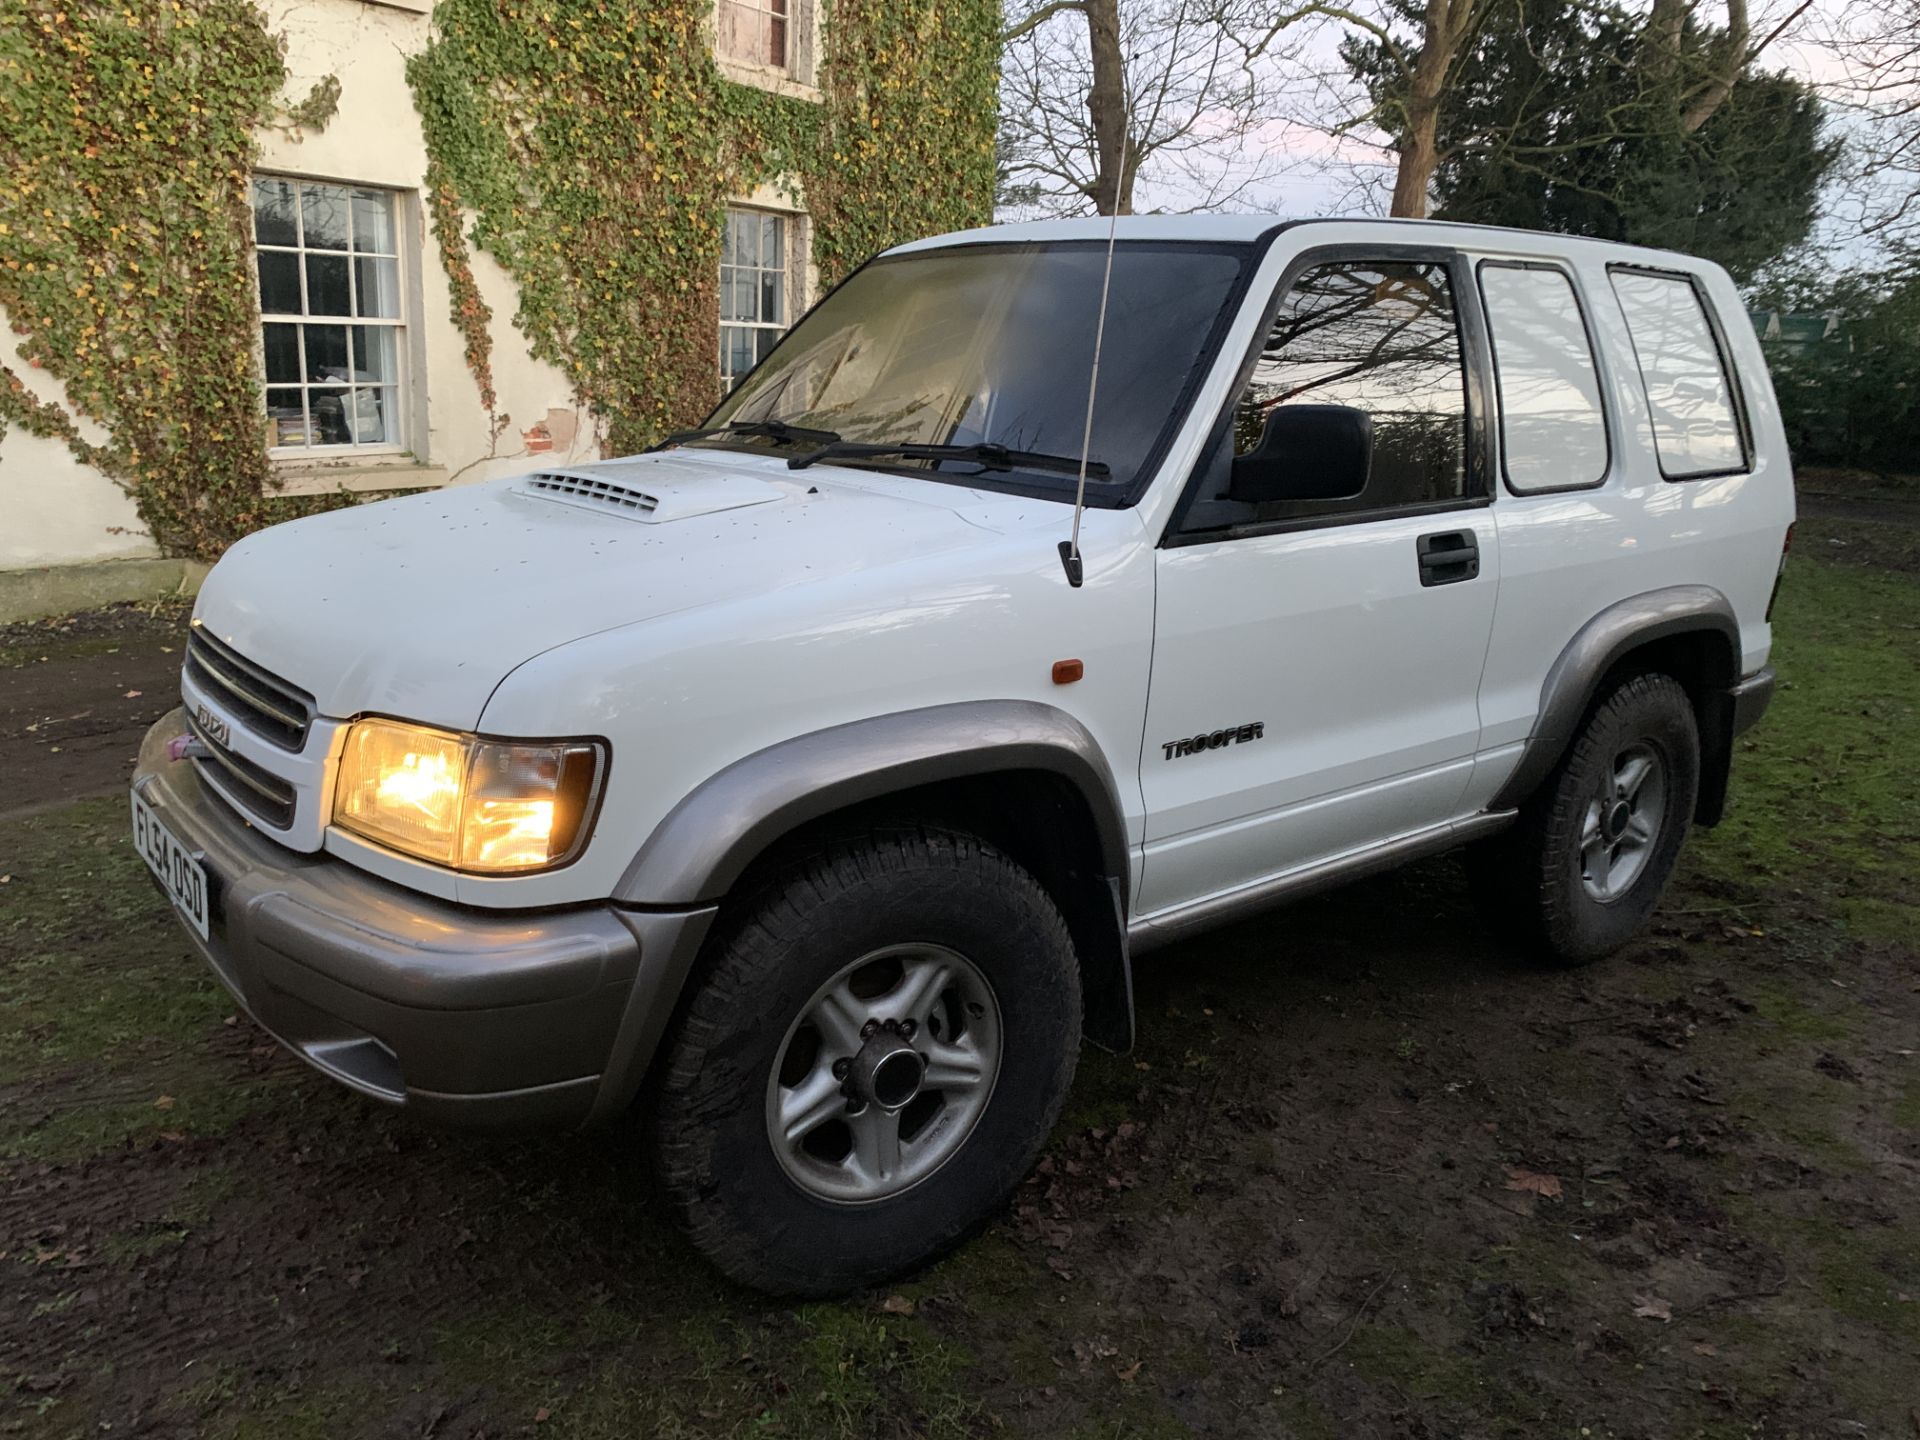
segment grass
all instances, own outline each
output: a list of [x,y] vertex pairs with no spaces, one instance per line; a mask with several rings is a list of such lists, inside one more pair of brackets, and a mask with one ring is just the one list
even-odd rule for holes
[[[1920,908],[1911,904],[1911,879],[1920,872],[1920,769],[1912,737],[1920,733],[1920,586],[1904,575],[1797,558],[1790,560],[1776,619],[1780,688],[1763,724],[1737,746],[1734,804],[1725,823],[1694,849],[1698,870],[1773,905],[1805,893],[1854,936],[1920,946]],[[1810,526],[1806,549],[1852,526]]]
[[[201,963],[187,951],[127,836],[127,806],[118,798],[90,801],[30,818],[0,822],[0,853],[9,856],[0,930],[0,1031],[0,1159],[75,1159],[164,1132],[182,1136],[219,1134],[257,1106],[273,1082],[235,1081],[201,1053],[235,1007]],[[58,1089],[57,1102],[40,1109],[35,1098],[42,1088]]]

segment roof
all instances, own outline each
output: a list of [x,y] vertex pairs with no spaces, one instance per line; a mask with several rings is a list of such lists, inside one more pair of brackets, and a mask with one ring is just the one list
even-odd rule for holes
[[1584,253],[1608,259],[1692,270],[1708,268],[1707,262],[1678,253],[1558,233],[1454,222],[1376,217],[1314,217],[1294,219],[1260,214],[1148,215],[1089,217],[998,225],[930,237],[893,248],[889,255],[960,245],[1107,240],[1110,222],[1117,240],[1249,243],[1282,229],[1321,227],[1340,232],[1329,241],[1348,239],[1455,245],[1468,249],[1495,249],[1510,253],[1572,256]]

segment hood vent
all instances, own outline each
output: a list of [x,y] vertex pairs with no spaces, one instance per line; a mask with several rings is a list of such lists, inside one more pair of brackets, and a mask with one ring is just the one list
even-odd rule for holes
[[774,483],[707,463],[689,462],[672,457],[652,455],[533,473],[514,484],[522,494],[571,506],[619,515],[644,524],[661,524],[766,503],[782,498],[787,492]]
[[552,473],[535,473],[524,483],[528,491],[545,493],[576,502],[617,508],[649,516],[658,509],[659,499],[655,495],[627,486],[582,474]]

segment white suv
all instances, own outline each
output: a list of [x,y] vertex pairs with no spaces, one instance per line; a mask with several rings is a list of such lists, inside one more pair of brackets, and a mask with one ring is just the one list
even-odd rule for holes
[[[1722,814],[1733,739],[1768,702],[1769,607],[1794,512],[1786,444],[1761,354],[1728,276],[1698,260],[1561,237],[1429,223],[1144,217],[1119,221],[1087,453],[1089,371],[1109,263],[1107,222],[1060,222],[947,235],[878,256],[822,300],[696,431],[645,454],[311,517],[236,544],[202,589],[176,711],[150,734],[133,787],[136,838],[211,965],[254,1018],[317,1068],[374,1097],[445,1122],[556,1127],[620,1116],[644,1094],[660,1184],[701,1249],[734,1277],[775,1292],[830,1293],[911,1268],[981,1224],[1033,1163],[1068,1091],[1080,1042],[1131,1043],[1131,956],[1321,887],[1463,843],[1490,911],[1545,958],[1584,962],[1626,942],[1652,911],[1690,826]],[[1086,460],[1078,554],[1064,549]]]

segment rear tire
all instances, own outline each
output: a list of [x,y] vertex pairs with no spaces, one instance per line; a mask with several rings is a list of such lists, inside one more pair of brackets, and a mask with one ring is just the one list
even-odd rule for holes
[[1526,801],[1517,825],[1469,854],[1469,873],[1475,899],[1493,927],[1557,964],[1586,964],[1617,950],[1641,930],[1657,905],[1689,831],[1698,793],[1701,757],[1696,718],[1685,689],[1668,675],[1646,674],[1624,680],[1594,706],[1579,737],[1536,795]]
[[693,1244],[731,1278],[768,1293],[826,1297],[888,1280],[947,1251],[986,1222],[1030,1169],[1051,1131],[1071,1083],[1080,1040],[1081,1000],[1078,961],[1058,908],[1030,874],[978,837],[950,830],[900,826],[826,844],[775,869],[741,903],[710,943],[706,971],[665,1051],[651,1118],[656,1179]]

